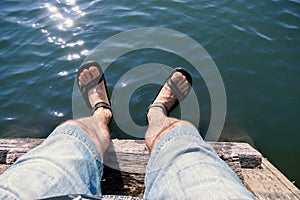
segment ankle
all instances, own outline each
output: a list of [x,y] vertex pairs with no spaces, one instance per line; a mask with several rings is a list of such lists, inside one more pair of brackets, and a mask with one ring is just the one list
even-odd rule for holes
[[104,108],[101,108],[97,109],[94,113],[93,117],[96,119],[100,126],[101,125],[108,126],[109,122],[110,123],[112,116],[112,111],[110,109]]
[[156,122],[156,121],[161,123],[163,121],[167,118],[166,114],[162,108],[158,107],[152,107],[150,106],[147,114],[147,118],[150,126],[151,121],[152,122]]

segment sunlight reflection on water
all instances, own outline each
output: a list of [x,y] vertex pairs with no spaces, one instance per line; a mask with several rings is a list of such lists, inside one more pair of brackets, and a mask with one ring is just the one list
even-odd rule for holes
[[[48,13],[49,19],[56,23],[55,27],[59,30],[55,30],[55,34],[45,28],[42,28],[41,31],[47,38],[48,42],[59,46],[62,48],[80,46],[84,45],[85,42],[81,39],[75,41],[67,41],[63,36],[57,34],[68,31],[73,31],[74,29],[75,20],[81,17],[85,16],[85,12],[82,11],[76,4],[76,0],[66,0],[65,4],[61,3],[54,5],[50,3],[45,3],[43,8],[46,8]],[[67,54],[66,59],[69,60],[80,59],[81,56],[86,56],[90,50],[83,49],[79,52]],[[32,27],[35,28],[38,24],[32,24]],[[77,29],[82,29],[78,25]]]

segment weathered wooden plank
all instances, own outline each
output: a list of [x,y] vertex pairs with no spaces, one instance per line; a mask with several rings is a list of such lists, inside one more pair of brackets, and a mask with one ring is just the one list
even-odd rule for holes
[[134,173],[138,173],[144,174],[146,165],[149,158],[149,153],[144,140],[122,140],[114,139],[110,144],[110,145],[104,156],[104,164],[114,169],[124,172]]
[[[104,159],[104,163],[110,167],[121,171],[137,173],[145,173],[145,167],[149,158],[149,153],[145,145],[144,140],[122,140],[114,139],[110,145],[105,155]],[[249,167],[251,168],[259,166],[261,163],[261,154],[254,149],[248,144],[244,143],[210,142],[212,143],[208,143],[213,146],[213,147],[221,158],[223,159],[230,165],[237,170],[241,167]],[[11,164],[15,162],[17,158],[43,142],[43,139],[0,139],[0,163],[7,164]]]
[[[107,157],[111,156],[113,158],[107,158],[107,162],[112,164],[114,166],[123,165],[118,167],[124,171],[128,171],[126,170],[129,166],[125,163],[115,163],[114,158],[128,160],[129,155],[135,156],[136,154],[139,159],[132,159],[128,161],[135,163],[134,165],[145,165],[149,157],[149,153],[145,145],[144,140],[123,140],[113,139],[111,144],[107,152]],[[216,142],[215,142],[208,142],[216,151],[221,158],[225,160],[231,159],[234,161],[238,158],[241,163],[241,167],[246,168],[251,168],[258,167],[261,163],[261,154],[250,146],[249,144],[245,143]],[[23,139],[0,139],[0,163],[12,164],[16,160],[12,158],[17,158],[43,142],[43,139],[30,139],[27,138]],[[138,172],[142,171],[144,173],[143,167],[138,166],[138,170],[134,172],[140,173]],[[14,157],[13,154],[17,154]],[[131,163],[129,167],[132,167]]]
[[240,164],[242,168],[253,168],[258,167],[261,165],[262,161],[262,155],[255,149],[248,144],[246,143],[225,142],[208,142],[216,151],[220,157],[226,161],[228,159],[233,159],[237,157],[238,157]]
[[261,164],[262,155],[256,150],[248,144],[246,143],[242,143],[222,142],[208,142],[214,149],[216,151],[220,158],[221,158],[226,162],[242,181],[244,180],[243,174],[241,168],[250,168],[259,167]]
[[12,164],[21,156],[40,144],[45,140],[43,139],[34,139],[26,138],[22,139],[18,138],[20,139],[0,139],[0,163],[7,164]]
[[244,168],[242,169],[244,177],[244,183],[250,191],[251,191],[260,199],[300,199],[300,193],[299,189],[295,186],[278,170],[266,159],[264,157],[262,160],[262,164],[260,168],[250,169]]

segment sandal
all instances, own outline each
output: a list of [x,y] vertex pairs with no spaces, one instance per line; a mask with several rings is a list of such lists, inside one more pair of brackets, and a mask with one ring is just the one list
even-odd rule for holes
[[[91,61],[91,62],[86,63],[81,66],[80,67],[77,72],[77,84],[82,94],[87,105],[91,110],[91,115],[99,108],[101,107],[106,108],[111,110],[111,105],[105,102],[99,102],[94,105],[94,107],[92,107],[88,97],[88,91],[92,88],[94,87],[102,81],[104,81],[105,88],[107,96],[108,97],[109,97],[103,71],[102,70],[99,64],[96,62]],[[88,69],[93,66],[96,67],[98,69],[99,73],[99,75],[98,76],[93,78],[90,82],[84,85],[80,86],[79,83],[79,77],[82,72],[86,69]]]
[[[177,98],[175,102],[169,110],[165,104],[160,102],[155,102],[151,104],[148,108],[148,112],[151,107],[158,107],[162,109],[166,116],[176,107],[177,107],[179,103],[183,101],[187,96],[192,86],[192,77],[189,72],[182,68],[178,68],[175,68],[173,72],[170,74],[165,83],[161,88],[162,89],[166,83],[169,86]],[[187,81],[189,82],[189,90],[187,94],[186,95],[177,87],[176,83],[173,82],[171,78],[175,72],[179,72],[185,76]],[[159,93],[158,93],[154,100],[156,99]]]

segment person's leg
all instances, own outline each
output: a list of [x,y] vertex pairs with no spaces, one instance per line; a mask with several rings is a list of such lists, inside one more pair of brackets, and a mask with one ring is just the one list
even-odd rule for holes
[[[91,117],[83,118],[75,120],[70,120],[64,123],[67,124],[73,124],[78,126],[82,128],[90,137],[96,145],[98,150],[102,158],[105,151],[108,147],[110,141],[110,137],[108,125],[111,119],[112,115],[111,109],[107,109],[106,107],[99,107],[95,111]],[[99,102],[103,102],[109,105],[110,103],[106,91],[105,81],[102,81],[94,87],[88,90],[88,98],[92,108]],[[79,85],[83,84],[84,85],[88,84],[93,78],[99,76],[99,72],[97,68],[92,66],[88,69],[86,69],[82,72],[78,78],[79,80]]]
[[[110,140],[108,125],[112,116],[110,109],[99,107],[91,117],[84,118],[76,120],[70,120],[57,127],[49,137],[39,146],[23,156],[10,168],[0,176],[0,199],[31,199],[42,198],[66,194],[101,194],[100,180],[101,180],[103,165],[102,157],[109,144]],[[88,97],[92,106],[99,102],[109,103],[105,90],[104,80],[97,85],[88,91]],[[79,84],[85,84],[98,75],[100,74],[96,67],[91,67],[79,74]]]
[[[174,118],[167,117],[167,113],[173,106],[177,100],[177,96],[166,82],[160,91],[153,103],[150,107],[147,115],[148,127],[145,136],[146,145],[151,153],[156,144],[163,135],[179,123],[190,123],[182,121]],[[180,72],[175,72],[169,77],[176,86],[177,90],[177,93],[181,93],[182,98],[186,97],[191,89],[191,85],[188,81],[186,77]]]
[[[188,122],[168,117],[163,107],[150,107],[147,117],[149,124],[145,137],[147,146],[151,154],[147,165],[145,183],[146,188],[144,195],[145,199],[253,199],[254,197],[244,186],[235,174],[224,161],[222,161],[211,147],[203,141],[198,131],[193,125]],[[166,83],[153,103],[163,103],[167,109],[170,109],[176,99],[173,91]],[[174,73],[172,79],[184,94],[189,91],[189,86],[184,76],[180,73]]]

